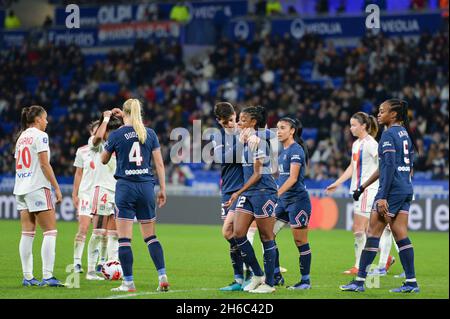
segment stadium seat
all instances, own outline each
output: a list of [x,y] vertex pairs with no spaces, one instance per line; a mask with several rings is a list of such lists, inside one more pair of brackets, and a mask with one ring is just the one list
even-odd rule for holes
[[120,87],[118,83],[112,82],[101,82],[103,83],[99,83],[98,90],[99,88],[99,91],[115,95],[119,92]]

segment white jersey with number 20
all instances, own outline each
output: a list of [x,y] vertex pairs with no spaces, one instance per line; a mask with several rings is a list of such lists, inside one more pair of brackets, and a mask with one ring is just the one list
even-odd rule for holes
[[41,168],[38,154],[42,152],[48,152],[48,159],[50,162],[50,156],[49,139],[47,133],[44,132],[36,128],[32,127],[22,132],[17,141],[15,149],[16,168],[14,192],[15,195],[25,195],[41,188],[46,188],[51,189],[51,183],[45,176]]

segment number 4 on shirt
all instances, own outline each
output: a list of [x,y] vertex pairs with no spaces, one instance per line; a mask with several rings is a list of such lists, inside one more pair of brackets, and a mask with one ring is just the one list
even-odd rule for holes
[[129,162],[132,163],[136,163],[136,166],[141,166],[141,164],[143,159],[141,155],[141,152],[140,143],[136,141],[137,142],[134,142],[131,148],[129,155]]

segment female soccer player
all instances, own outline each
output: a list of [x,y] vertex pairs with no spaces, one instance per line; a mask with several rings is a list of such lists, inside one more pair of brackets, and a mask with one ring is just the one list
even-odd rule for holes
[[[22,130],[17,140],[15,148],[16,170],[14,192],[16,198],[17,208],[20,212],[22,232],[19,249],[23,272],[23,286],[46,286],[57,287],[64,286],[53,274],[55,255],[56,235],[57,237],[55,209],[52,202],[51,187],[55,190],[57,204],[61,202],[62,195],[50,162],[49,138],[45,132],[47,125],[47,113],[42,106],[34,105],[22,109],[21,118]],[[43,279],[40,283],[33,275],[33,259],[32,248],[37,223],[41,227],[44,236],[41,251],[43,274]]]
[[411,181],[411,176],[413,165],[413,146],[417,149],[414,141],[410,136],[408,113],[408,106],[406,102],[398,99],[390,99],[381,104],[378,115],[378,123],[387,127],[382,134],[379,144],[378,153],[380,159],[378,172],[369,178],[368,184],[379,175],[379,188],[375,198],[369,225],[367,242],[361,256],[358,277],[347,285],[340,286],[341,290],[363,292],[368,269],[376,256],[379,245],[381,235],[387,224],[389,224],[399,249],[400,260],[405,271],[406,280],[402,287],[390,290],[392,292],[405,293],[420,292],[415,277],[413,245],[408,237],[408,215],[413,193],[413,189]]
[[[363,112],[357,112],[350,118],[350,130],[353,136],[358,138],[352,145],[352,156],[350,164],[342,175],[333,183],[327,187],[326,192],[328,195],[332,193],[343,183],[351,177],[351,192],[361,186],[378,168],[378,144],[375,139],[378,132],[378,126],[375,117],[369,115]],[[373,203],[378,187],[378,181],[366,189],[360,199],[354,201],[353,231],[355,239],[355,263],[353,267],[345,271],[344,274],[353,275],[357,275],[361,253],[365,245],[366,239],[366,233],[368,226]],[[390,228],[387,226],[381,238],[382,243],[381,248],[381,258],[380,263],[384,275],[395,260],[392,256],[389,256],[392,241]]]
[[[165,179],[165,171],[159,143],[157,136],[153,130],[145,127],[142,123],[140,102],[136,99],[129,99],[124,103],[122,114],[125,125],[110,134],[101,157],[103,164],[108,164],[114,151],[117,159],[117,166],[115,176],[117,180],[115,197],[118,210],[117,217],[117,227],[119,238],[119,257],[123,271],[124,279],[120,287],[111,289],[115,291],[136,291],[132,274],[133,258],[131,246],[133,223],[135,216],[141,225],[141,232],[159,276],[158,291],[167,291],[169,287],[165,266],[163,250],[155,234],[155,224],[156,220],[155,209],[155,196],[154,189],[155,181],[152,171],[152,158],[155,163],[160,189],[157,195],[157,203],[159,208],[166,204]],[[117,110],[113,110],[115,114]]]
[[[95,167],[90,149],[88,145],[85,145],[77,149],[74,164],[73,164],[76,168],[72,196],[73,204],[76,210],[79,223],[79,228],[74,240],[74,271],[82,274],[83,270],[81,265],[86,236],[92,217],[92,199],[94,191],[93,183],[94,171]],[[99,121],[95,121],[89,125],[89,131],[91,136],[93,136],[99,125]]]
[[[230,198],[232,194],[243,186],[243,175],[241,163],[236,160],[243,155],[238,153],[237,144],[238,135],[236,133],[237,126],[236,117],[236,113],[232,104],[225,102],[220,102],[215,105],[214,112],[216,119],[221,127],[221,133],[219,137],[214,139],[215,145],[214,152],[215,158],[215,162],[220,163],[222,167],[221,174],[222,183],[221,187],[222,201],[222,212],[221,216],[223,221],[222,233],[224,237],[230,244],[230,255],[234,273],[234,281],[229,285],[219,289],[222,291],[241,291],[244,283],[244,264],[238,248],[233,236],[234,211],[236,202],[231,206],[226,208],[224,205]],[[252,224],[247,234],[248,239],[252,244],[256,226]],[[247,272],[251,271],[247,267]]]
[[[255,151],[250,149],[244,137],[243,162],[244,186],[233,194],[224,207],[229,207],[237,200],[236,206],[233,235],[244,260],[251,268],[253,272],[253,276],[249,284],[242,289],[254,293],[270,293],[275,291],[274,284],[275,243],[273,234],[275,205],[277,200],[277,187],[273,178],[270,157],[270,147],[267,141],[263,140]],[[266,117],[264,107],[247,107],[241,111],[238,126],[244,131],[240,135],[245,136],[245,130],[265,129]],[[257,260],[252,246],[246,236],[249,227],[255,218],[264,250],[264,265],[266,277],[264,281],[264,274]]]
[[[295,243],[299,252],[299,262],[301,277],[300,281],[296,284],[288,288],[291,289],[311,289],[310,278],[311,252],[308,240],[308,226],[311,214],[311,204],[309,196],[304,183],[305,168],[307,164],[307,156],[305,152],[305,146],[301,137],[302,130],[301,125],[295,120],[288,117],[284,117],[277,122],[277,136],[283,148],[279,155],[278,163],[279,167],[279,176],[277,181],[278,187],[278,199],[275,211],[276,218],[284,223],[290,223]],[[281,276],[279,269],[279,255],[277,250],[275,269],[275,280],[280,280]],[[277,226],[274,230],[275,236],[281,228]],[[299,139],[299,143],[294,140],[297,136]]]
[[100,124],[95,133],[88,141],[89,148],[91,152],[94,169],[93,180],[94,192],[92,200],[92,208],[94,229],[88,247],[88,271],[86,277],[89,280],[103,280],[103,277],[98,276],[95,271],[95,267],[100,253],[100,265],[108,260],[118,260],[118,239],[114,217],[116,204],[114,200],[116,181],[114,177],[114,173],[116,168],[116,161],[115,157],[110,161],[108,165],[103,165],[100,158],[101,153],[104,149],[105,142],[112,131],[118,129],[122,124],[121,119],[112,115],[112,111],[109,110],[104,112],[100,120]]

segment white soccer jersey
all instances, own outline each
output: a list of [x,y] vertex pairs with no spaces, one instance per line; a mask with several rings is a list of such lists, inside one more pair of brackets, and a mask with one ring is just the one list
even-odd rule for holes
[[[350,192],[351,193],[365,182],[378,168],[378,144],[372,136],[368,135],[368,136],[361,140],[359,139],[354,142],[352,148],[352,160],[353,168]],[[377,181],[371,184],[367,189],[373,189],[377,190],[379,185],[378,179]]]
[[95,167],[93,159],[93,153],[87,144],[77,149],[76,154],[75,160],[73,165],[78,168],[82,168],[83,172],[81,180],[79,187],[79,193],[88,193],[92,194],[94,186],[94,173]]
[[101,154],[104,149],[104,143],[102,142],[97,146],[95,147],[92,142],[94,137],[91,137],[88,143],[89,147],[92,152],[92,155],[95,169],[94,170],[93,187],[99,186],[105,188],[112,191],[115,191],[116,181],[114,176],[116,169],[116,159],[115,155],[112,156],[108,164],[104,165],[101,161]]
[[29,128],[22,132],[16,143],[15,152],[16,165],[15,184],[13,193],[16,195],[24,195],[44,187],[51,189],[51,183],[45,176],[41,168],[38,154],[47,151],[49,162],[50,160],[50,156],[49,139],[47,133],[33,127],[34,128]]

